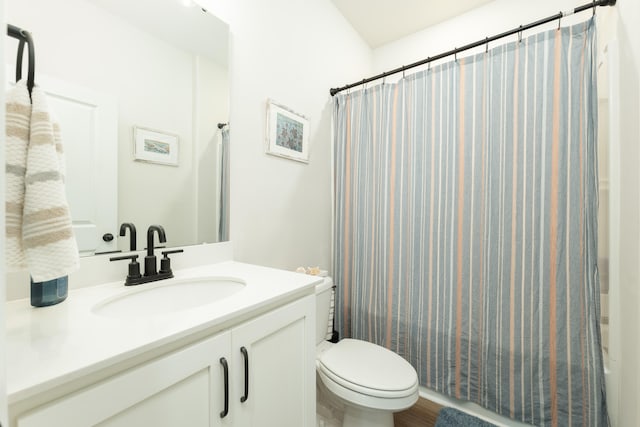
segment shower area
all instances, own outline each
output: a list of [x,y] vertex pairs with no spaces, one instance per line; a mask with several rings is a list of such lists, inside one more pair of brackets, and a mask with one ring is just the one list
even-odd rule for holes
[[616,117],[617,61],[614,15],[604,10],[596,28],[595,19],[525,37],[516,31],[517,39],[466,57],[448,51],[451,61],[431,64],[434,58],[427,59],[420,70],[396,81],[340,88],[334,91],[334,275],[337,283],[336,324],[340,336],[365,339],[396,351],[414,365],[420,378],[422,396],[448,406],[454,406],[496,423],[547,425],[606,425],[609,419],[616,425],[615,415],[606,411],[617,404],[617,331],[617,243],[620,231],[613,227],[619,215],[620,184],[614,159],[619,158]]

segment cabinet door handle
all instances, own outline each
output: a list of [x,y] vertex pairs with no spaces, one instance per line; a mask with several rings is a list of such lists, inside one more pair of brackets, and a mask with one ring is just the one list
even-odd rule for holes
[[248,398],[249,390],[249,358],[247,350],[243,345],[240,349],[244,359],[244,395],[241,397],[240,402],[246,402]]
[[222,418],[226,417],[228,413],[229,403],[229,387],[228,368],[228,364],[225,358],[223,357],[219,359],[223,367],[224,377],[224,408],[222,412],[220,412],[220,417]]

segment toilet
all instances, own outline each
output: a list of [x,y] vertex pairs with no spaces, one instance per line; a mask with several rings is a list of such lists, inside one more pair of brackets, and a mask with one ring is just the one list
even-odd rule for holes
[[326,390],[344,406],[343,427],[394,427],[393,413],[410,407],[418,400],[418,380],[416,371],[407,361],[395,353],[376,344],[354,339],[344,339],[334,344],[326,340],[328,331],[333,283],[327,276],[322,283],[316,286],[316,366],[317,376]]

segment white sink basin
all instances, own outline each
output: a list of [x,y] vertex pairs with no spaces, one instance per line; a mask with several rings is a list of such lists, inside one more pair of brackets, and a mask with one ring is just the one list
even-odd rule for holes
[[193,279],[173,280],[164,283],[160,281],[135,286],[130,292],[106,299],[92,307],[92,312],[102,316],[118,318],[135,318],[173,313],[209,304],[229,297],[245,288],[246,283],[239,279],[224,277],[206,277]]

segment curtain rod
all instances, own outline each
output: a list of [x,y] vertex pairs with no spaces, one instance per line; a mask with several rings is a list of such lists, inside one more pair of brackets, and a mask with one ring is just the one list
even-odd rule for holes
[[386,72],[337,88],[330,88],[330,95],[333,96],[344,90],[361,85],[413,68],[453,55],[457,55],[458,53],[484,45],[496,40],[512,35],[520,33],[524,31],[556,20],[560,21],[561,18],[587,10],[593,9],[594,15],[596,6],[614,6],[617,0],[598,0],[590,3],[579,6],[570,11],[560,12],[557,14],[513,29],[466,45],[413,63],[408,65],[399,67],[390,71]]

